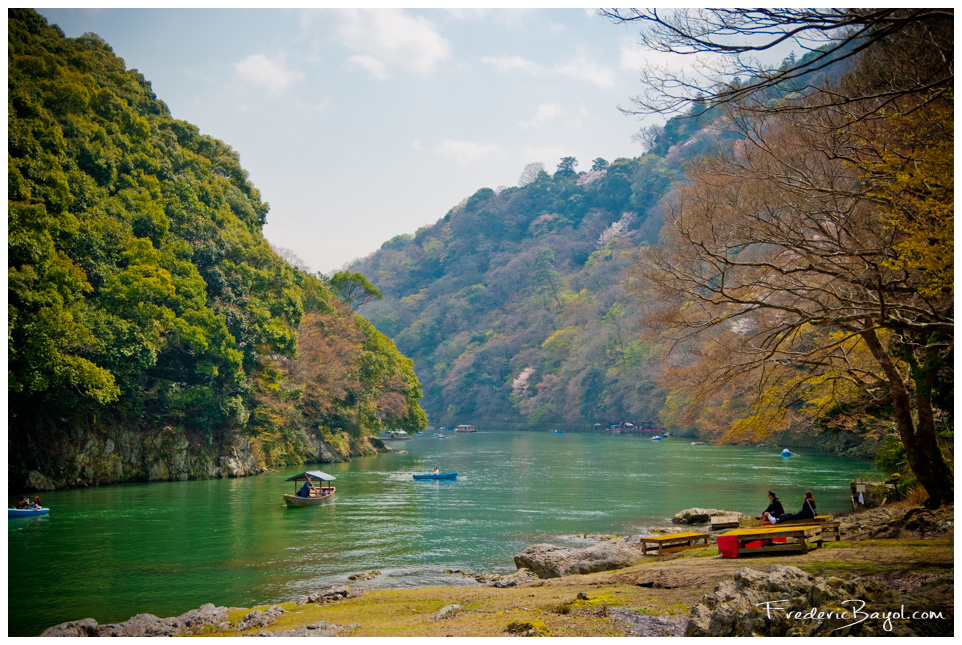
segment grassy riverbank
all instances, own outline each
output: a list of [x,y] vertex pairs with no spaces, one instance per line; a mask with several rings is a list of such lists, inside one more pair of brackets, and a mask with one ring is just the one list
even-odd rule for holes
[[[936,522],[918,520],[918,514],[905,507],[874,510],[842,518],[843,541],[829,543],[806,554],[732,559],[720,558],[714,546],[663,556],[654,556],[640,565],[615,571],[542,580],[507,589],[490,587],[369,590],[357,597],[324,604],[284,604],[285,614],[266,627],[245,632],[284,631],[324,621],[333,625],[340,636],[379,637],[437,636],[503,636],[527,632],[531,635],[570,636],[600,636],[681,635],[691,607],[723,580],[747,567],[762,570],[773,564],[792,565],[814,575],[879,582],[907,593],[924,594],[932,609],[953,615],[954,564],[953,509],[942,509]],[[438,618],[440,610],[453,604],[462,607],[448,618]],[[229,618],[237,623],[249,610],[236,610]],[[218,631],[209,631],[209,635],[228,635]]]

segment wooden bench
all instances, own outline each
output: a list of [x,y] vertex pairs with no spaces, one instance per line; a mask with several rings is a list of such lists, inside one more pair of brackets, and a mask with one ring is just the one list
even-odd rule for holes
[[822,540],[822,529],[820,525],[776,526],[753,528],[741,528],[718,535],[716,541],[720,554],[724,557],[736,558],[740,556],[778,552],[792,552],[807,553],[810,544],[814,544],[818,549]]
[[739,516],[735,515],[722,516],[710,516],[710,528],[712,531],[730,528],[735,528],[740,527]]
[[647,554],[651,551],[656,551],[658,555],[675,552],[691,548],[695,548],[708,545],[708,534],[704,533],[690,532],[686,533],[678,533],[655,536],[644,537],[640,539],[643,553]]
[[[832,538],[835,541],[840,541],[840,521],[834,521],[834,515],[819,515],[814,518],[794,520],[781,521],[773,526],[794,526],[817,525],[822,528],[822,537],[825,542]],[[767,523],[762,526],[771,526],[773,525]]]

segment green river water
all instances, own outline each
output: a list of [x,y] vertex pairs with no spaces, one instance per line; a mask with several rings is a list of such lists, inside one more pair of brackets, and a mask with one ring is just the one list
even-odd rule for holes
[[[366,588],[474,585],[471,579],[442,572],[446,568],[498,574],[514,572],[513,557],[529,545],[541,542],[579,544],[579,534],[633,534],[655,526],[666,526],[677,511],[696,506],[759,514],[767,504],[766,490],[775,488],[789,512],[799,510],[805,489],[813,489],[820,513],[840,512],[850,507],[849,480],[872,469],[870,462],[810,451],[785,459],[777,448],[695,446],[681,437],[655,441],[642,437],[583,433],[481,432],[436,439],[430,432],[393,446],[410,452],[355,459],[352,463],[289,467],[275,473],[240,479],[122,485],[48,493],[41,500],[52,511],[48,517],[8,520],[8,636],[37,635],[52,624],[91,617],[102,623],[122,621],[140,612],[172,617],[206,603],[244,607],[292,600],[336,584],[345,584],[350,574],[378,569],[382,575],[356,586]],[[306,469],[319,469],[337,476],[335,500],[318,508],[286,508],[281,495],[295,488],[284,479]],[[411,474],[428,472],[436,463],[442,471],[458,471],[457,481],[414,481]]]

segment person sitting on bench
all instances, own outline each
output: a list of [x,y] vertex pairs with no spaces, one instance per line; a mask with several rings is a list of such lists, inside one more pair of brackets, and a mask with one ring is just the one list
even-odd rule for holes
[[755,519],[767,520],[769,516],[776,516],[785,514],[782,504],[773,491],[769,490],[768,495],[770,501],[769,505],[761,515]]
[[783,522],[793,520],[797,520],[812,519],[816,517],[817,513],[814,497],[811,491],[806,491],[803,503],[802,508],[798,513],[792,514],[785,514],[778,516],[769,516],[770,521],[774,524],[778,522]]

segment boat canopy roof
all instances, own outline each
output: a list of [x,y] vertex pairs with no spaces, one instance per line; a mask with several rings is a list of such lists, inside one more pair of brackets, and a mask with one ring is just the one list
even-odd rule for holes
[[331,481],[337,479],[333,476],[321,471],[308,471],[289,478],[285,481],[308,481],[312,480]]

